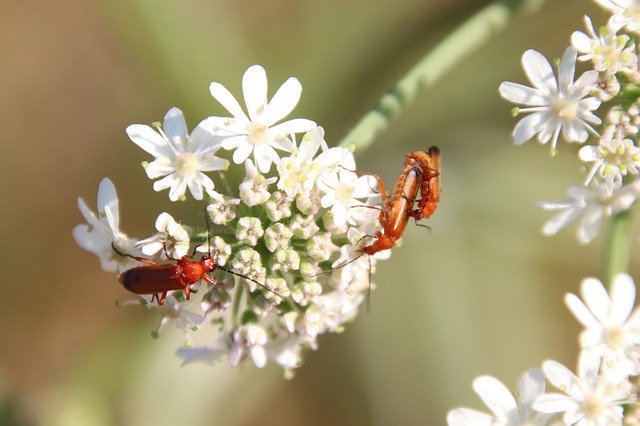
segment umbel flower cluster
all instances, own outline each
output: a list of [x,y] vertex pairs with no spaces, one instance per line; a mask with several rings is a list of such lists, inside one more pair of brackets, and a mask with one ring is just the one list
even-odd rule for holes
[[[113,183],[107,177],[100,183],[96,215],[81,198],[77,203],[87,223],[75,227],[73,234],[79,246],[98,255],[103,269],[118,273],[147,264],[136,261],[133,257],[149,259],[158,263],[173,263],[184,256],[211,254],[218,266],[213,272],[216,283],[212,286],[201,280],[190,287],[190,298],[178,288],[165,292],[166,300],[152,295],[141,295],[135,301],[160,312],[161,318],[156,335],[165,324],[172,323],[185,333],[187,343],[177,351],[185,363],[196,361],[212,362],[226,356],[233,367],[250,358],[256,366],[263,367],[271,360],[288,372],[301,365],[303,349],[316,349],[318,336],[326,332],[338,332],[355,316],[372,285],[370,276],[378,258],[386,255],[361,256],[361,250],[379,229],[377,220],[380,195],[372,176],[357,176],[353,154],[346,148],[329,148],[324,139],[324,130],[309,119],[284,120],[299,102],[302,87],[296,78],[290,78],[267,100],[267,81],[264,69],[256,65],[245,71],[242,83],[246,111],[224,86],[215,82],[210,85],[211,94],[232,116],[205,118],[189,133],[181,110],[173,107],[165,116],[162,125],[131,124],[126,130],[130,140],[155,158],[142,166],[157,192],[167,189],[170,201],[193,199],[201,202],[206,214],[201,223],[186,226],[166,212],[160,213],[155,224],[158,233],[143,239],[130,238],[120,230],[118,200]],[[237,182],[229,182],[221,172],[235,166],[244,177]]]
[[[538,52],[528,49],[521,58],[525,72],[534,87],[508,82],[502,83],[499,90],[504,99],[525,106],[514,109],[515,114],[528,113],[516,125],[512,135],[516,144],[521,144],[534,137],[542,144],[550,144],[552,156],[556,154],[559,139],[580,145],[577,157],[585,164],[586,176],[581,184],[569,188],[569,200],[539,203],[539,207],[558,213],[543,226],[543,234],[552,235],[571,222],[579,220],[578,241],[587,245],[596,237],[604,219],[631,208],[640,191],[638,133],[640,122],[640,76],[637,40],[640,33],[640,3],[636,0],[595,0],[612,13],[605,25],[596,31],[591,19],[585,17],[585,32],[575,31],[559,64],[557,79],[549,62]],[[640,367],[640,308],[635,307],[636,287],[630,275],[619,273],[608,282],[609,292],[597,278],[585,278],[581,285],[581,297],[568,293],[563,301],[583,328],[579,339],[580,349],[576,372],[552,360],[544,361],[541,366],[522,374],[515,398],[504,384],[489,375],[474,379],[473,388],[492,413],[483,413],[469,408],[458,408],[449,412],[447,419],[450,426],[493,425],[572,425],[589,426],[640,425],[638,402]],[[574,81],[577,59],[592,67]]]
[[[582,183],[568,188],[569,199],[556,202],[539,202],[540,208],[557,212],[543,227],[544,235],[553,235],[573,221],[579,221],[578,239],[581,244],[588,244],[597,236],[603,220],[615,213],[626,210],[634,203],[640,192],[640,149],[637,143],[640,120],[640,70],[638,66],[639,49],[636,40],[640,32],[640,5],[634,0],[596,0],[613,14],[597,32],[589,16],[584,18],[585,32],[575,31],[571,37],[571,45],[565,51],[559,64],[557,79],[548,60],[535,50],[527,50],[522,57],[523,68],[533,87],[511,82],[503,82],[499,89],[500,94],[509,101],[524,106],[513,108],[514,115],[525,113],[514,128],[513,139],[519,145],[535,137],[542,144],[549,144],[552,155],[556,155],[559,138],[581,145],[577,155],[588,171]],[[577,59],[591,68],[574,80]]]

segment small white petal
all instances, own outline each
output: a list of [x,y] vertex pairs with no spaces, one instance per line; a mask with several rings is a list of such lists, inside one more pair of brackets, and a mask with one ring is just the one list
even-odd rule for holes
[[579,402],[563,394],[550,393],[542,395],[534,402],[533,407],[535,410],[545,413],[557,413],[571,410],[575,410],[580,407]]
[[539,94],[538,90],[516,83],[510,82],[502,82],[499,88],[499,92],[502,97],[511,102],[531,106],[539,106],[548,105],[548,100]]
[[579,31],[575,31],[571,36],[571,43],[579,52],[584,53],[591,51],[591,43],[592,39],[584,33]]
[[493,417],[485,413],[466,408],[458,408],[449,412],[447,416],[447,422],[448,426],[494,426]]
[[184,116],[181,110],[174,107],[168,111],[164,118],[163,129],[168,138],[175,142],[180,141],[181,143],[185,143],[187,138],[188,132]]
[[529,79],[534,86],[540,90],[542,95],[547,95],[550,93],[557,91],[557,83],[551,67],[546,58],[538,52],[534,50],[527,50],[522,57],[522,62],[523,68]]
[[473,388],[487,406],[497,417],[503,420],[507,419],[509,412],[517,408],[517,404],[511,392],[498,380],[490,376],[483,376],[476,378],[473,382]]
[[274,135],[280,135],[287,136],[293,133],[301,133],[309,131],[317,127],[316,123],[313,121],[305,119],[292,119],[277,125],[270,128],[270,133]]
[[600,323],[578,297],[571,293],[565,295],[564,301],[569,310],[573,313],[574,317],[587,329],[600,329],[601,325]]
[[[573,79],[575,74],[575,66],[577,55],[577,50],[572,45],[565,50],[559,66],[558,75],[558,86],[562,92],[566,88],[567,88],[573,83]],[[584,75],[580,78],[584,77]]]
[[299,81],[295,78],[291,77],[280,87],[265,109],[264,114],[260,117],[263,122],[268,125],[271,125],[278,122],[290,114],[298,103],[301,95],[302,87]]
[[127,127],[126,131],[129,137],[134,143],[147,152],[155,157],[168,157],[173,155],[172,150],[168,147],[167,142],[162,136],[149,126],[138,124],[134,124]]
[[[268,85],[265,69],[259,65],[253,65],[246,70],[243,76],[242,84],[245,103],[247,107],[249,118],[253,121],[261,121],[261,115],[267,104],[267,95]],[[263,122],[263,124],[272,124],[267,122]]]
[[537,398],[545,392],[545,381],[543,373],[540,368],[534,368],[523,374],[520,379],[518,385],[518,392],[521,404],[523,405],[526,410],[534,401]]
[[628,318],[634,306],[635,302],[636,292],[635,285],[632,278],[626,274],[619,274],[615,276],[611,289],[611,297],[612,301],[611,310],[611,319],[614,324],[622,325]]
[[513,138],[515,143],[519,145],[531,139],[534,135],[540,131],[540,125],[543,121],[543,114],[538,112],[533,113],[528,115],[521,119],[516,125],[513,131]]
[[210,85],[210,92],[213,97],[226,109],[237,119],[242,119],[248,122],[248,119],[241,107],[233,95],[221,84],[213,81]]
[[[569,370],[564,366],[553,360],[548,360],[543,363],[542,368],[548,381],[555,387],[559,389],[563,389],[563,391],[568,392],[575,388],[578,382],[578,378]],[[536,402],[533,407],[537,410],[538,403]]]

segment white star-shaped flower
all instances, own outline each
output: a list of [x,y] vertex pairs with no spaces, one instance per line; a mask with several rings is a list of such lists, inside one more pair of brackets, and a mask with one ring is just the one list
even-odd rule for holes
[[550,414],[563,413],[563,421],[566,425],[587,426],[605,426],[622,425],[623,404],[629,403],[631,385],[627,382],[612,382],[606,374],[599,374],[600,358],[582,351],[578,364],[578,376],[557,362],[552,360],[545,361],[542,368],[548,381],[563,393],[550,393],[542,395],[534,401],[533,408],[538,411]]
[[267,102],[267,80],[264,68],[258,65],[253,65],[244,73],[242,87],[248,114],[246,114],[236,99],[221,83],[211,82],[210,91],[213,97],[231,113],[233,117],[209,117],[205,122],[210,131],[223,138],[222,147],[228,150],[234,150],[233,161],[237,164],[243,163],[252,153],[260,172],[267,173],[273,163],[280,161],[276,149],[291,152],[293,144],[288,135],[309,131],[316,126],[315,122],[305,119],[294,119],[277,124],[292,112],[299,100],[302,88],[298,80],[291,76],[278,90],[271,100]]
[[618,29],[626,26],[629,31],[636,32],[640,32],[640,0],[594,0],[599,4],[610,11],[614,14],[611,20],[612,24]]
[[166,249],[166,255],[171,259],[179,259],[188,253],[190,246],[190,239],[188,233],[184,227],[173,218],[170,214],[163,212],[157,218],[155,224],[158,233],[151,237],[140,241],[136,244],[136,248],[140,248],[143,254],[150,256]]
[[126,130],[131,140],[144,150],[157,158],[146,166],[145,171],[150,179],[164,178],[154,182],[153,188],[156,192],[169,188],[169,197],[171,201],[177,201],[189,189],[193,197],[198,200],[203,200],[203,188],[208,191],[214,188],[214,182],[202,172],[226,170],[229,162],[214,155],[220,148],[221,139],[209,132],[202,122],[189,135],[182,111],[177,108],[173,108],[165,115],[163,127],[156,130],[146,125],[136,124],[128,126]]
[[545,144],[551,140],[551,149],[555,150],[560,132],[568,142],[584,143],[587,139],[589,131],[597,136],[597,132],[588,124],[600,124],[602,120],[590,112],[600,107],[600,101],[594,97],[585,98],[598,79],[598,72],[594,70],[587,71],[574,83],[575,64],[578,51],[573,47],[568,47],[559,66],[557,81],[549,62],[536,50],[527,50],[522,57],[523,68],[534,88],[511,82],[503,82],[499,88],[501,96],[511,102],[528,106],[519,110],[519,112],[531,113],[516,123],[513,133],[514,143],[521,144],[536,135],[539,142]]
[[249,323],[244,325],[239,326],[233,334],[233,342],[230,349],[229,358],[230,365],[234,367],[238,366],[246,351],[248,351],[255,365],[259,368],[265,367],[267,360],[267,352],[265,346],[268,341],[267,333],[262,326],[253,323]]
[[554,235],[561,229],[573,221],[581,217],[581,223],[578,229],[578,239],[581,244],[588,244],[596,237],[599,231],[602,221],[613,214],[626,210],[633,204],[640,193],[640,179],[624,186],[605,183],[600,184],[593,190],[580,186],[573,186],[568,189],[569,199],[556,202],[539,202],[535,204],[540,208],[546,210],[555,210],[560,211],[543,225],[542,233],[547,236]]
[[610,75],[615,74],[620,71],[627,73],[633,72],[637,70],[638,57],[635,53],[635,45],[627,34],[617,35],[616,30],[611,23],[601,29],[600,34],[597,34],[589,17],[585,16],[585,24],[589,35],[578,31],[573,33],[571,37],[572,45],[582,54],[578,59],[585,61],[589,60],[593,61],[595,71],[604,72]]
[[612,284],[610,297],[600,281],[594,278],[587,278],[582,281],[581,292],[583,301],[573,294],[566,294],[565,299],[566,305],[580,323],[585,327],[580,336],[582,350],[595,352],[597,356],[602,357],[608,369],[618,373],[622,377],[638,374],[638,370],[640,358],[640,311],[636,310],[632,313],[635,300],[635,286],[631,276],[624,274],[620,274],[615,277]]
[[602,179],[611,181],[616,184],[621,184],[623,177],[629,173],[635,175],[639,174],[640,162],[640,148],[635,146],[632,140],[628,138],[621,138],[616,135],[615,126],[609,126],[605,131],[597,146],[589,145],[582,147],[579,152],[579,157],[582,161],[594,163],[584,183],[585,186],[591,181],[596,174]]
[[116,254],[113,249],[112,244],[124,253],[137,255],[133,248],[135,241],[130,239],[119,230],[119,204],[115,188],[110,179],[104,178],[100,183],[98,192],[97,205],[97,215],[91,211],[82,198],[78,198],[78,207],[88,224],[77,225],[73,230],[73,236],[79,246],[99,257],[102,268],[106,271],[117,271],[121,272],[130,268],[137,263],[133,259]]
[[473,389],[484,402],[493,414],[488,414],[467,408],[458,408],[449,412],[447,416],[447,425],[452,426],[526,426],[547,425],[549,416],[533,411],[531,405],[545,390],[545,381],[542,372],[538,369],[532,369],[521,376],[516,399],[502,382],[490,376],[482,376],[475,379],[473,383]]

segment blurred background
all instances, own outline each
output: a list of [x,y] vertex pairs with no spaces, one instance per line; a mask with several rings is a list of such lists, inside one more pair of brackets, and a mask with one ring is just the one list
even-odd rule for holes
[[[558,157],[550,162],[547,150],[532,142],[516,148],[509,139],[515,121],[509,113],[512,106],[498,98],[497,87],[504,80],[526,82],[519,60],[525,49],[535,48],[549,58],[561,57],[573,30],[583,29],[582,16],[589,13],[597,26],[605,23],[605,14],[587,0],[548,1],[536,14],[517,17],[506,30],[448,74],[437,87],[425,94],[365,152],[356,153],[359,169],[378,172],[390,187],[400,170],[403,152],[439,145],[443,156],[443,193],[439,209],[429,222],[431,232],[411,225],[390,260],[379,264],[369,315],[363,312],[342,334],[321,336],[319,351],[309,353],[294,379],[287,382],[274,364],[260,371],[249,362],[234,370],[225,364],[180,366],[174,353],[184,337],[170,326],[156,341],[149,336],[158,319],[141,308],[116,308],[113,301],[128,297],[113,275],[102,271],[96,258],[75,245],[70,230],[83,220],[75,204],[79,195],[94,209],[99,180],[109,175],[121,196],[121,229],[134,236],[152,235],[154,219],[167,206],[167,192],[155,193],[139,164],[150,156],[129,141],[123,129],[129,124],[161,121],[169,107],[181,107],[191,128],[204,117],[225,112],[209,95],[208,86],[214,79],[238,94],[243,70],[256,62],[266,68],[272,92],[291,75],[303,83],[302,100],[292,116],[310,118],[324,126],[329,145],[334,145],[399,77],[442,37],[489,2],[476,0],[312,1],[131,0],[122,2],[65,0],[56,2],[5,1],[0,19],[0,113],[3,130],[1,251],[2,281],[0,344],[0,424],[93,425],[255,425],[335,425],[444,424],[447,410],[462,405],[485,409],[470,387],[478,374],[493,374],[513,390],[520,373],[551,357],[574,368],[579,327],[561,300],[565,291],[577,292],[581,278],[601,274],[602,238],[586,248],[577,245],[573,227],[550,239],[540,235],[540,227],[549,214],[535,209],[534,201],[564,199],[567,187],[580,182],[583,176],[572,146],[562,145]],[[168,211],[181,218],[183,206]]]

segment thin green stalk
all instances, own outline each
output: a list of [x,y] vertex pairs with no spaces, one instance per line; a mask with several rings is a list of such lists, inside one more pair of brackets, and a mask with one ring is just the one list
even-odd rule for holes
[[476,49],[506,27],[510,19],[518,12],[539,7],[545,0],[498,0],[485,7],[455,30],[430,52],[425,55],[389,92],[382,97],[371,111],[365,115],[343,139],[339,145],[343,147],[349,147],[353,145],[359,150],[366,148],[387,126],[390,121],[401,114],[412,102],[419,93],[434,86],[437,81]]
[[610,218],[605,251],[604,280],[605,286],[609,289],[613,281],[615,275],[621,273],[627,273],[629,269],[630,255],[630,224],[631,214],[629,209],[615,214]]

